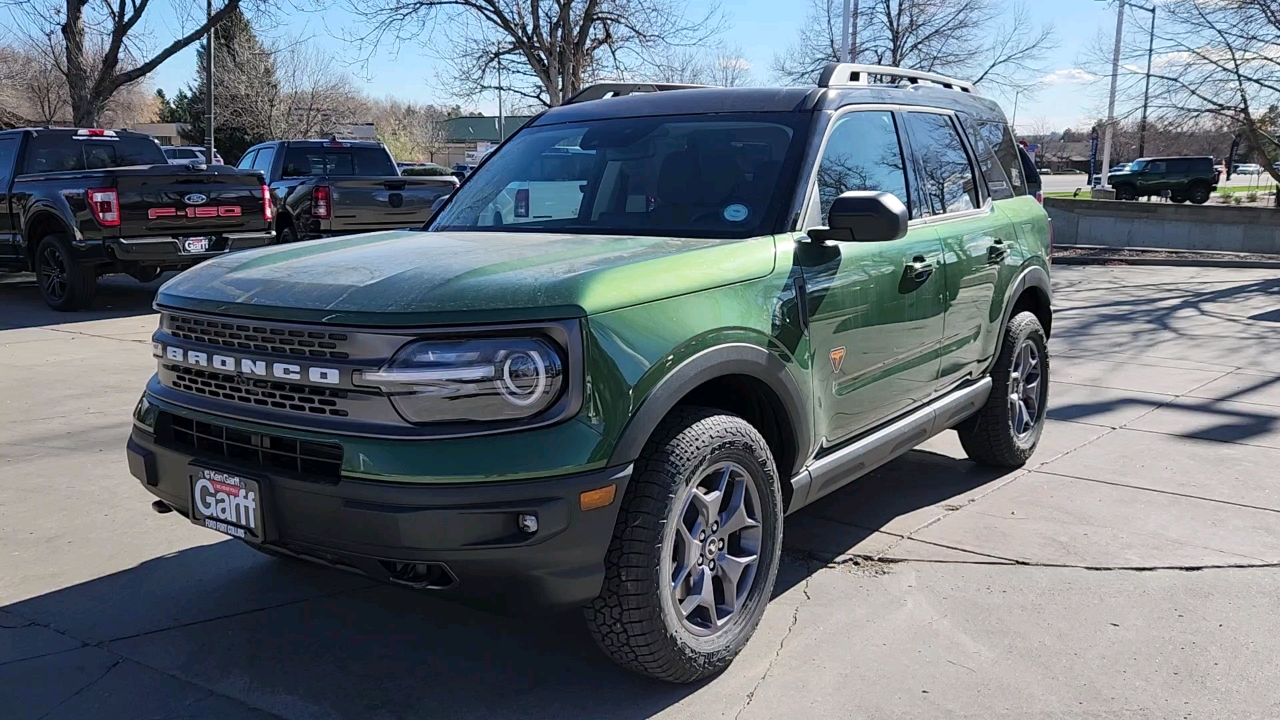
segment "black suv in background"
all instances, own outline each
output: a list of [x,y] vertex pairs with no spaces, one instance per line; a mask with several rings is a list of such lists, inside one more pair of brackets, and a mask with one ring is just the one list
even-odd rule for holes
[[460,183],[452,176],[402,176],[387,148],[379,142],[331,140],[271,141],[251,147],[237,164],[238,168],[259,170],[266,175],[278,212],[276,229],[281,243],[347,234],[418,227],[426,222],[437,199],[453,192]]
[[1143,158],[1131,163],[1126,171],[1109,175],[1109,180],[1116,193],[1116,200],[1132,200],[1146,196],[1168,196],[1175,203],[1191,202],[1197,204],[1205,204],[1218,187],[1219,173],[1211,157],[1163,157],[1159,158]]
[[44,301],[55,310],[76,310],[90,305],[99,275],[124,272],[145,283],[155,279],[165,270],[183,270],[213,256],[272,243],[273,208],[261,173],[216,165],[192,164],[170,165],[160,145],[145,134],[99,129],[31,128],[0,132],[0,270],[36,272]]

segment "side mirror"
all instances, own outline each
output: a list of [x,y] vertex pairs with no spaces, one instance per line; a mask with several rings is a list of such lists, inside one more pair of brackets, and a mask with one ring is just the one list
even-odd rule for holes
[[432,215],[436,214],[444,205],[448,200],[451,194],[447,193],[435,199],[430,210]]
[[806,233],[815,240],[845,242],[881,242],[899,239],[906,235],[909,222],[909,214],[905,205],[894,195],[879,191],[849,191],[836,198],[828,212],[828,227],[812,228]]

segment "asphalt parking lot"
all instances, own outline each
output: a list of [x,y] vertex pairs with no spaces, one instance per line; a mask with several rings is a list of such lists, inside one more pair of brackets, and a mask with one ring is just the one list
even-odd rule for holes
[[600,718],[1277,717],[1280,711],[1280,389],[1280,280],[1275,271],[1185,268],[1061,267],[1057,267],[1050,418],[1040,450],[1025,469],[1000,475],[967,462],[950,432],[787,520],[785,568],[758,634],[727,673],[702,685],[673,688],[630,676],[599,655],[576,617],[501,616],[332,571],[266,557],[148,506],[151,498],[126,471],[123,448],[131,409],[151,369],[151,287],[121,277],[106,281],[94,311],[65,316],[45,310],[28,278],[0,280],[0,668],[0,716],[7,718]]

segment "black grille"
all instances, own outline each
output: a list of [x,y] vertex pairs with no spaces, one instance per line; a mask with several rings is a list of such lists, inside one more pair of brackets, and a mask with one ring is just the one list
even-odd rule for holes
[[247,380],[245,385],[238,384],[238,378],[234,375],[173,364],[165,364],[163,369],[174,374],[169,384],[176,389],[216,398],[283,410],[340,417],[348,417],[349,411],[338,406],[339,402],[349,397],[348,391],[264,380]]
[[157,441],[163,446],[196,454],[224,458],[234,466],[262,469],[273,472],[290,474],[302,479],[332,484],[340,481],[343,456],[341,445],[308,441],[240,430],[218,424],[195,420],[163,411],[157,421]]
[[219,321],[172,314],[169,318],[169,332],[173,335],[186,340],[248,351],[319,358],[346,359],[351,356],[343,348],[349,338],[347,334],[330,332],[274,327],[249,323]]

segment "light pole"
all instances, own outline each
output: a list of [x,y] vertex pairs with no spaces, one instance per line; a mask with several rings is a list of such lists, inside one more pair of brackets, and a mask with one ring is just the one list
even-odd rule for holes
[[1143,103],[1138,150],[1138,157],[1143,157],[1145,153],[1145,140],[1148,124],[1148,115],[1150,84],[1154,46],[1154,35],[1156,20],[1156,5],[1146,6],[1135,3],[1134,8],[1151,12],[1151,20]]
[[1018,101],[1022,90],[1019,89],[1015,91],[1015,95],[1012,118],[1010,125],[1012,131],[1015,137],[1017,136],[1016,123],[1018,108]]
[[[206,129],[206,164],[213,165],[215,156],[214,121],[214,26],[210,25],[207,36],[206,59],[206,99],[206,115],[205,119]],[[207,19],[211,19],[213,14],[212,0],[206,0]]]
[[841,55],[840,62],[852,62],[857,52],[857,17],[859,13],[859,0],[844,0],[843,10]]
[[1126,0],[1118,0],[1117,20],[1108,106],[1108,113],[1105,131],[1102,165],[1100,169],[1100,186],[1105,189],[1108,185],[1108,178],[1115,121],[1115,110],[1123,31],[1123,25]]

